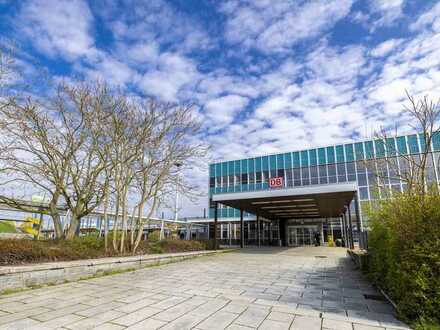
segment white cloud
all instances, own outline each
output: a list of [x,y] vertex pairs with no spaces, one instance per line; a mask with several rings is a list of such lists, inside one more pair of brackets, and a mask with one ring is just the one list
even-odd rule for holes
[[92,33],[92,26],[93,16],[86,2],[81,0],[35,0],[24,4],[19,19],[18,26],[35,46],[40,51],[49,56],[61,55],[68,60],[72,61],[82,56],[93,55],[95,51],[94,46],[94,39]]
[[374,57],[383,57],[391,53],[396,51],[396,47],[398,47],[403,41],[403,39],[390,39],[383,42],[370,51],[370,54]]
[[435,5],[429,10],[420,16],[410,27],[413,30],[420,30],[427,27],[431,27],[433,31],[438,32],[440,32],[440,3],[438,3]]
[[406,0],[370,0],[370,5],[371,11],[380,17],[371,25],[373,30],[379,27],[384,26],[388,26],[394,23],[394,21],[401,17],[403,13],[403,7]]
[[257,2],[253,2],[247,1],[242,4],[235,1],[231,1],[222,6],[222,10],[228,15],[225,34],[227,39],[233,43],[242,43],[248,47],[255,47],[265,52],[275,52],[285,50],[301,41],[318,35],[331,27],[338,21],[349,13],[352,4],[352,0],[319,0],[321,1],[307,2],[301,5],[294,1],[276,2],[263,1]]
[[205,105],[205,109],[207,117],[212,121],[208,124],[211,128],[216,129],[220,128],[227,124],[231,123],[238,114],[248,105],[249,99],[245,97],[237,95],[228,95],[208,101]]

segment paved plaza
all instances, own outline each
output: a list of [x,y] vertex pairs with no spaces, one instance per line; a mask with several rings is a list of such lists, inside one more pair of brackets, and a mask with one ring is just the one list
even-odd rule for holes
[[15,294],[0,296],[0,329],[181,329],[229,329],[233,330],[260,329],[322,329],[355,330],[402,329],[407,327],[393,316],[393,310],[390,305],[378,299],[377,293],[354,267],[342,248],[305,247],[301,248],[276,248],[246,249],[240,251],[201,258],[109,276],[37,289]]

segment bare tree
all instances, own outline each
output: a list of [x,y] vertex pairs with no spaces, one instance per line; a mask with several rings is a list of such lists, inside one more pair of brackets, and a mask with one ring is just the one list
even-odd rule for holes
[[408,104],[404,106],[404,112],[411,120],[410,127],[418,134],[417,139],[421,139],[421,149],[419,153],[410,152],[400,152],[394,144],[394,138],[398,136],[397,129],[394,135],[390,135],[383,129],[375,134],[376,149],[380,148],[384,156],[375,159],[374,161],[367,161],[367,168],[374,173],[379,186],[386,186],[390,183],[396,183],[403,182],[410,193],[414,193],[425,194],[431,180],[429,176],[432,153],[433,139],[440,134],[440,103],[431,101],[427,96],[417,99],[407,93]]

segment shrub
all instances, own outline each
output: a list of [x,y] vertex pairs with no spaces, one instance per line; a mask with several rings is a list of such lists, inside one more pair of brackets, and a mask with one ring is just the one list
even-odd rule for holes
[[374,282],[386,291],[397,304],[398,311],[406,320],[413,321],[426,319],[435,322],[439,322],[440,301],[440,196],[437,189],[432,189],[425,195],[421,195],[406,193],[399,194],[391,199],[379,201],[379,205],[369,212],[371,230],[369,236],[369,250],[370,254],[369,275]]

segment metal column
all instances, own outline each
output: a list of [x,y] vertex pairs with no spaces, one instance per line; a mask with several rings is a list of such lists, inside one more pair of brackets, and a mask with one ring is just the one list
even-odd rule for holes
[[217,234],[218,216],[218,202],[215,202],[214,213],[214,249],[217,250],[218,245],[217,238]]
[[261,245],[261,233],[260,235],[261,226],[259,214],[257,212],[256,217],[257,233],[257,243],[260,248]]
[[243,248],[244,246],[244,226],[243,211],[244,210],[240,209],[240,247]]
[[353,249],[354,249],[354,245],[353,232],[352,219],[351,214],[350,203],[348,206],[349,224],[349,228],[350,244],[350,248]]
[[361,217],[360,218],[359,205],[359,201],[358,194],[356,191],[355,196],[355,210],[357,222],[357,229],[359,239],[361,235],[362,230],[363,232]]

